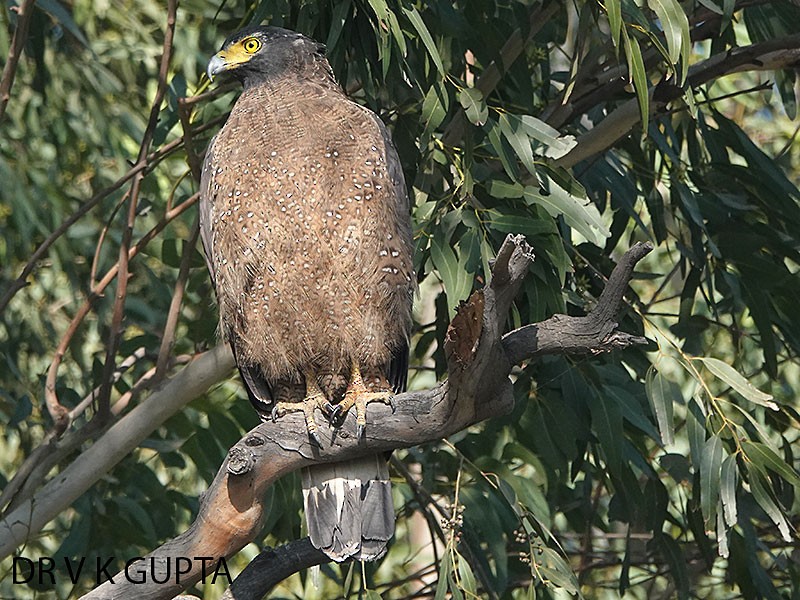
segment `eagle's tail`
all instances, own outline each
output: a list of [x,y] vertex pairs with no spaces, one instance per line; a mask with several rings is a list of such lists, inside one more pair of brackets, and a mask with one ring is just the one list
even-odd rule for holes
[[313,545],[335,561],[340,562],[350,559],[370,561],[379,558],[385,553],[389,539],[393,536],[395,519],[387,464],[384,456],[378,454],[340,463],[318,464],[302,470],[302,479],[305,511],[310,538]]

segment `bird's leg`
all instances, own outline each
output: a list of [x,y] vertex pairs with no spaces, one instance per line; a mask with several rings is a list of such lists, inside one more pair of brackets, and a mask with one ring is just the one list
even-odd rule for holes
[[303,412],[309,437],[315,442],[318,447],[323,448],[318,432],[318,428],[314,418],[314,411],[317,407],[325,414],[330,414],[334,411],[334,407],[328,400],[318,385],[315,372],[307,368],[303,373],[306,389],[305,396],[301,402],[277,402],[270,413],[274,423],[278,417],[291,412]]
[[366,425],[366,405],[371,402],[378,401],[391,405],[394,410],[393,392],[385,390],[381,391],[370,391],[364,383],[359,366],[356,360],[352,360],[350,377],[343,400],[335,405],[330,414],[331,421],[336,420],[339,416],[344,414],[355,405],[356,411],[357,436],[360,440],[364,433]]

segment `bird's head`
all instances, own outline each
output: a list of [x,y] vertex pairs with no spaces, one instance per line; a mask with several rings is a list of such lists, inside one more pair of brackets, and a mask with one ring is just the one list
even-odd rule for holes
[[228,37],[223,44],[222,49],[212,57],[207,66],[207,75],[211,81],[218,74],[228,72],[246,85],[249,81],[261,79],[277,73],[297,62],[298,58],[320,51],[320,45],[299,33],[278,27],[250,26]]

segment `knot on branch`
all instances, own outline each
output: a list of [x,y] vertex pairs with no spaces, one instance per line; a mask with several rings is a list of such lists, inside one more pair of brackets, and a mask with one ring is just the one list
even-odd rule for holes
[[[242,475],[250,472],[255,465],[256,459],[255,453],[250,449],[242,446],[240,442],[229,450],[226,470],[232,475]],[[245,444],[252,438],[257,437],[251,435],[245,440]]]

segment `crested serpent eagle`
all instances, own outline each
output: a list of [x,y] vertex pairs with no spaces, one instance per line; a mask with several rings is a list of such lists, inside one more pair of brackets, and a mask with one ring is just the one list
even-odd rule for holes
[[[355,410],[358,436],[364,435],[367,402],[388,402],[406,386],[412,299],[415,287],[408,197],[400,162],[384,124],[373,112],[349,99],[335,79],[321,45],[303,35],[278,27],[249,27],[229,37],[208,65],[208,78],[227,71],[244,86],[224,126],[209,144],[202,171],[200,209],[201,236],[219,307],[221,333],[230,344],[250,399],[263,419],[278,419],[287,412],[303,411],[310,439],[320,446],[318,413],[334,424],[349,410]],[[312,543],[336,561],[381,557],[395,528],[386,458],[376,455],[340,463],[311,466],[302,473],[306,517]]]

